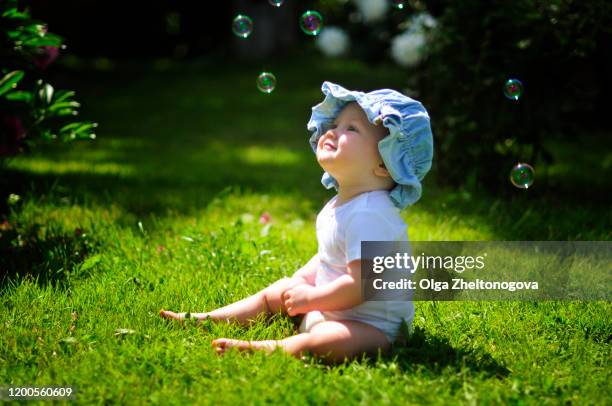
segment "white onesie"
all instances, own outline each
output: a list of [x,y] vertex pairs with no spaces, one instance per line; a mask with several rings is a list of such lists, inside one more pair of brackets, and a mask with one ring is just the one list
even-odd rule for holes
[[[338,207],[332,207],[337,199],[337,195],[330,200],[317,216],[316,229],[320,267],[317,271],[315,285],[320,286],[331,282],[347,272],[347,263],[361,258],[361,241],[407,241],[407,226],[385,190],[377,190],[361,194]],[[357,320],[371,325],[382,331],[392,343],[397,338],[403,318],[411,329],[414,313],[414,304],[410,301],[367,301],[350,309],[338,311],[312,311],[305,315],[299,328],[300,332],[306,332],[319,322],[327,320]]]

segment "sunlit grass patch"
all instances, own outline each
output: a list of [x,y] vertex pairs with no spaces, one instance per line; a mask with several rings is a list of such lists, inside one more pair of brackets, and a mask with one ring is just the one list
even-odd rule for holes
[[131,166],[114,163],[94,163],[79,161],[66,161],[58,162],[51,160],[42,158],[25,160],[15,160],[11,166],[11,168],[36,174],[59,175],[72,173],[110,175],[129,176],[135,172]]

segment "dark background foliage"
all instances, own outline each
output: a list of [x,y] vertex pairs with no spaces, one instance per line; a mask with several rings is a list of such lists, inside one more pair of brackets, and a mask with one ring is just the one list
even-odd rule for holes
[[[451,183],[460,184],[473,179],[497,191],[515,161],[550,163],[551,157],[545,147],[546,141],[590,135],[601,138],[602,146],[606,144],[612,127],[607,117],[606,99],[612,88],[609,73],[612,69],[610,46],[612,42],[612,3],[604,1],[490,1],[467,0],[459,2],[438,2],[440,28],[431,46],[431,54],[419,71],[419,85],[424,99],[436,118],[433,123],[437,136],[438,164]],[[516,103],[502,97],[502,84],[510,77],[519,78],[525,86],[524,95]]]
[[[604,0],[580,1],[576,0],[456,1],[447,0],[409,1],[403,11],[391,9],[384,21],[366,25],[360,18],[352,1],[288,1],[279,9],[271,7],[266,0],[221,2],[158,1],[32,0],[22,2],[31,8],[33,16],[47,22],[53,30],[67,39],[68,53],[84,57],[146,59],[162,57],[184,60],[208,59],[220,64],[238,63],[242,60],[281,57],[301,49],[312,52],[312,39],[300,34],[295,21],[304,9],[318,9],[324,14],[327,24],[340,26],[351,35],[351,55],[371,64],[388,63],[390,39],[402,31],[400,23],[416,12],[427,11],[438,20],[438,27],[428,45],[427,58],[416,68],[407,68],[404,81],[389,83],[389,87],[412,90],[413,96],[423,101],[432,116],[436,150],[435,166],[443,175],[438,178],[446,183],[487,189],[496,193],[511,190],[507,181],[510,168],[518,162],[529,162],[540,171],[553,161],[546,144],[555,140],[591,136],[606,149],[611,128],[606,109],[606,98],[612,89],[609,73],[612,69],[610,46],[612,37],[612,3]],[[247,43],[232,36],[229,26],[232,16],[240,12],[253,16],[257,27]],[[520,79],[526,88],[518,103],[506,99],[502,92],[503,82],[512,77]]]

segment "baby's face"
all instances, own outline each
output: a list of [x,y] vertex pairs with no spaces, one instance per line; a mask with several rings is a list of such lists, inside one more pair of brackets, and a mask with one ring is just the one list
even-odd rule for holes
[[330,129],[318,139],[316,157],[322,167],[342,184],[343,181],[353,184],[363,179],[366,180],[372,178],[374,169],[383,163],[378,150],[378,142],[388,133],[384,125],[374,125],[369,122],[365,113],[357,103],[353,102],[347,105],[336,118]]

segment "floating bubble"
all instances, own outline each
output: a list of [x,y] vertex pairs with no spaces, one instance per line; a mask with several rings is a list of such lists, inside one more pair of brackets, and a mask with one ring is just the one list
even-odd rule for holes
[[521,81],[517,79],[510,79],[505,82],[504,88],[504,94],[507,98],[511,100],[515,100],[515,101],[519,99],[523,91],[523,85]]
[[235,35],[242,38],[246,38],[252,33],[253,27],[253,21],[248,16],[244,15],[237,15],[234,19],[232,23],[232,30]]
[[306,11],[300,18],[300,27],[306,34],[315,36],[320,32],[323,26],[323,18],[319,12],[315,11]]
[[269,0],[269,4],[276,7],[281,7],[284,2],[284,0]]
[[275,89],[276,83],[276,77],[272,73],[268,72],[261,72],[257,79],[257,88],[262,92],[267,93],[271,93]]
[[391,5],[395,8],[400,10],[404,8],[405,6],[405,1],[401,0],[392,0],[391,3]]
[[513,167],[510,174],[510,180],[513,185],[518,188],[526,189],[532,185],[534,181],[534,177],[535,173],[534,168],[528,164],[524,163],[519,163]]

